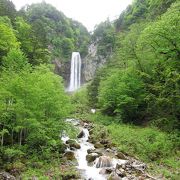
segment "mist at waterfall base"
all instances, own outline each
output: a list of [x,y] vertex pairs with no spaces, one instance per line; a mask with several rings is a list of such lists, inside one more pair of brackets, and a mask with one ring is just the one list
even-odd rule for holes
[[73,52],[72,54],[71,61],[71,65],[70,78],[70,82],[69,86],[68,91],[71,92],[75,91],[80,88],[81,84],[81,60],[80,53],[78,52]]

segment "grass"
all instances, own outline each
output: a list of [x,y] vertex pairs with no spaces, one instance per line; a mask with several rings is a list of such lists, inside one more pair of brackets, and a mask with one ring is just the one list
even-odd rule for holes
[[[100,113],[90,114],[86,118],[92,121],[96,124],[100,126],[104,125],[104,127],[109,133],[110,138],[119,150],[131,156],[137,157],[139,159],[147,163],[149,167],[150,172],[153,174],[162,174],[165,178],[170,179],[178,179],[179,175],[178,169],[180,166],[180,157],[179,144],[180,140],[178,136],[174,134],[169,134],[160,131],[156,128],[152,127],[139,127],[131,125],[123,124],[119,122],[115,119],[111,117],[105,116]],[[97,132],[98,130],[100,128],[97,128]]]

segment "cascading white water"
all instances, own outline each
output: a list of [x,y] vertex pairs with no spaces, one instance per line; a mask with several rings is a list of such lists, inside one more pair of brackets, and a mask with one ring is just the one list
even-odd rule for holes
[[97,169],[95,165],[95,163],[93,166],[89,166],[86,159],[87,151],[89,149],[95,148],[94,147],[94,145],[88,142],[87,142],[89,134],[89,133],[88,129],[84,128],[81,129],[84,131],[85,136],[83,138],[79,139],[79,142],[81,146],[81,149],[78,149],[75,153],[76,158],[78,162],[78,169],[83,170],[84,170],[84,174],[82,175],[84,178],[90,180],[88,179],[97,180],[106,180],[106,179],[103,175],[99,174],[99,172],[101,169],[102,168]]
[[77,90],[79,87],[80,89],[81,81],[81,60],[80,53],[78,52],[73,52],[72,55],[71,61],[71,65],[70,80],[69,91],[72,91],[70,92]]
[[[74,151],[75,155],[76,158],[78,163],[77,167],[80,171],[80,172],[82,179],[90,180],[105,180],[108,178],[108,174],[100,174],[100,171],[105,167],[109,167],[109,165],[105,165],[103,161],[101,161],[100,166],[99,164],[97,168],[97,163],[98,163],[100,158],[106,157],[107,160],[109,158],[106,156],[102,156],[96,159],[93,164],[88,164],[87,160],[86,159],[86,155],[88,154],[87,150],[90,149],[94,149],[94,145],[92,143],[88,142],[89,136],[89,129],[88,131],[87,127],[83,127],[80,125],[80,121],[76,119],[66,119],[66,122],[70,123],[77,127],[79,127],[81,133],[82,130],[84,132],[84,136],[81,138],[79,138],[77,142],[80,144],[81,148]],[[113,158],[112,157],[112,162],[111,167],[115,168],[116,166],[116,164],[123,164],[127,161],[125,160],[121,160]],[[63,133],[61,136],[62,141],[65,143],[70,138]],[[67,151],[71,151],[70,150],[68,146]]]

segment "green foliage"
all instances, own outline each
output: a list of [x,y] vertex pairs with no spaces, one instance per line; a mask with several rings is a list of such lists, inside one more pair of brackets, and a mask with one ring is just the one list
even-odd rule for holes
[[93,41],[98,44],[97,50],[97,54],[102,56],[105,57],[109,56],[112,52],[114,48],[115,40],[115,29],[112,23],[107,19],[106,21],[99,24],[95,29],[92,36]]
[[11,71],[17,71],[22,70],[25,66],[29,65],[27,63],[27,59],[24,54],[23,54],[21,50],[17,49],[11,49],[8,53],[6,57],[3,58],[3,66],[6,70]]
[[11,20],[15,20],[14,19],[16,15],[16,12],[14,4],[13,5],[12,1],[8,0],[0,0],[0,16],[8,16]]
[[0,23],[0,66],[2,62],[2,57],[6,55],[11,48],[18,48],[19,46],[19,42],[17,42],[17,38],[16,38],[13,30],[8,24],[1,22]]
[[74,46],[72,40],[68,38],[64,38],[62,41],[62,45],[61,45],[64,57],[71,59],[70,58],[71,54],[74,49]]
[[[104,111],[107,113],[112,115],[117,114],[121,117],[123,121],[132,121],[132,122],[137,120],[141,118],[138,115],[143,112],[141,112],[141,107],[143,107],[143,101],[145,94],[144,90],[143,89],[143,84],[139,77],[131,70],[131,71],[126,70],[128,71],[124,72],[120,72],[116,73],[109,77],[104,81],[101,82],[99,92],[98,99],[99,97],[99,105],[102,109]],[[133,76],[131,75],[133,72]]]
[[[70,108],[68,97],[65,95],[64,90],[62,83],[62,79],[54,74],[45,66],[40,66],[33,69],[29,66],[21,68],[20,63],[15,64],[13,60],[12,62],[17,66],[12,67],[11,63],[5,65],[11,65],[5,69],[1,75],[0,80],[0,116],[1,144],[6,146],[8,145],[19,144],[20,146],[26,144],[28,148],[28,152],[32,153],[36,151],[39,153],[50,151],[48,156],[50,159],[50,153],[53,151],[60,151],[61,143],[59,139],[59,133],[67,127],[64,124],[63,118],[69,114]],[[14,53],[15,53],[18,60],[23,59],[22,54],[14,51],[7,57],[7,60],[11,60],[11,54],[13,57]],[[19,67],[18,71],[15,67]]]
[[89,104],[87,97],[87,89],[85,85],[84,87],[83,87],[79,90],[71,95],[71,102],[73,105],[74,109],[73,114],[79,116],[87,113],[88,111],[89,113],[89,108],[88,104]]
[[[179,47],[180,43],[179,36],[180,33],[179,28],[179,2],[176,2],[160,17],[156,21],[150,22],[146,22],[142,19],[134,23],[126,24],[126,31],[117,32],[116,37],[114,52],[106,64],[106,66],[99,71],[89,87],[88,88],[88,94],[90,97],[90,102],[93,103],[101,109],[104,113],[118,116],[125,122],[147,124],[147,123],[152,124],[166,131],[178,131],[180,126],[178,119],[179,119],[179,101],[180,97],[179,90],[179,69],[180,65],[179,56],[180,52]],[[128,12],[132,11],[135,12],[138,3],[144,4],[148,1],[135,1],[133,5],[127,9]],[[149,18],[146,10],[140,18]],[[126,16],[123,12],[121,20],[126,21]],[[162,3],[162,1],[158,1],[157,3]],[[169,3],[165,9],[170,5],[170,1]],[[139,15],[135,19],[136,21],[139,17]],[[147,8],[150,8],[147,3]]]
[[160,0],[155,0],[157,1],[151,0],[134,0],[131,6],[130,4],[126,9],[119,17],[116,21],[115,24],[116,24],[116,28],[118,31],[127,30],[129,26],[135,23],[137,23],[141,21],[150,21],[158,18],[161,14],[165,13],[172,3],[176,2],[178,0],[166,0],[168,1]]
[[37,4],[33,4],[23,11],[27,20],[30,24],[32,28],[33,34],[35,38],[35,43],[32,44],[37,46],[36,47],[50,49],[52,53],[51,58],[59,58],[62,60],[60,61],[65,61],[69,60],[72,51],[74,50],[82,52],[82,56],[84,57],[87,53],[87,47],[89,40],[89,35],[85,27],[81,24],[68,18],[61,12],[60,12],[55,8],[49,4],[48,4],[44,2]]
[[[110,139],[110,141],[118,147],[119,151],[129,155],[137,158],[146,162],[149,168],[147,169],[153,174],[162,174],[164,177],[172,179],[178,179],[178,172],[179,162],[177,157],[179,156],[179,136],[176,134],[171,134],[159,131],[155,128],[149,127],[138,127],[133,125],[129,125],[120,123],[114,118],[110,116],[105,116],[98,112],[95,114],[88,115],[88,119],[92,121],[96,124],[93,129],[93,138],[94,136],[96,141],[98,136],[101,140],[101,137],[100,137],[103,131],[103,138],[106,133],[106,138]],[[107,134],[109,135],[107,138]]]

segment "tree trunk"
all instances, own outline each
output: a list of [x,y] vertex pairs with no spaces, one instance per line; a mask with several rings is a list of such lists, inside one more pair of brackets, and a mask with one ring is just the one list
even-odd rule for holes
[[1,141],[1,146],[3,146],[4,140],[4,134],[2,134]]
[[22,143],[22,134],[23,130],[22,128],[20,132],[20,137],[19,144],[21,147]]
[[13,139],[14,137],[14,131],[12,130],[11,136],[11,140],[12,146],[14,143]]

